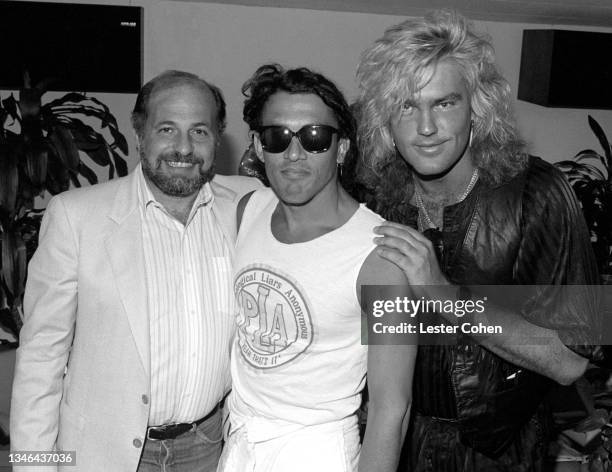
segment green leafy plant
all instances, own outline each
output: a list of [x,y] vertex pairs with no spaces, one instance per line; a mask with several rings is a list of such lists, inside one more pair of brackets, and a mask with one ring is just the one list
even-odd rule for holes
[[[95,98],[81,93],[68,93],[58,99],[42,104],[42,98],[49,83],[44,81],[32,87],[26,73],[23,86],[17,99],[11,94],[0,102],[0,326],[17,337],[22,323],[22,301],[25,285],[27,263],[36,248],[43,210],[35,208],[35,197],[43,195],[47,192],[53,195],[67,190],[71,185],[81,187],[80,177],[90,184],[98,183],[97,175],[82,159],[84,153],[97,165],[108,168],[108,179],[127,174],[127,164],[123,157],[128,155],[127,141],[118,128],[117,121],[106,105]],[[96,129],[89,124],[96,122]]]
[[557,163],[558,167],[564,171],[582,206],[585,218],[591,234],[591,239],[601,274],[605,277],[612,277],[612,147],[602,128],[594,118],[589,115],[588,122],[591,129],[597,138],[603,150],[603,154],[591,149],[582,150],[571,160],[562,161]]

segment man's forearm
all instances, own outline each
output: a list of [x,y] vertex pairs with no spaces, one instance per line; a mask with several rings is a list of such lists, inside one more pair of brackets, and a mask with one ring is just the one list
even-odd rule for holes
[[359,461],[359,472],[395,472],[398,464],[402,446],[405,438],[407,421],[403,421],[409,416],[408,410],[402,411],[393,411],[390,409],[384,409],[380,412],[374,407],[368,409],[368,419],[366,427],[366,431]]
[[[488,302],[485,310],[481,312],[475,311],[468,315],[459,317],[452,313],[441,313],[446,320],[454,324],[460,324],[468,322],[472,325],[479,325],[498,328],[494,334],[477,334],[471,335],[475,341],[507,361],[545,376],[563,385],[571,384],[584,373],[588,360],[574,352],[563,344],[556,331],[532,323],[516,312]],[[460,286],[450,285],[434,287],[436,294],[428,293],[430,298],[458,301]]]
[[[575,353],[562,343],[556,331],[533,324],[518,314],[494,308],[487,310],[486,319],[487,324],[501,327],[501,333],[483,337],[475,336],[476,340],[482,345],[507,361],[545,376],[563,385],[570,385],[583,374],[588,363],[587,359]],[[475,318],[475,324],[479,323],[477,314]]]
[[56,196],[48,205],[41,227],[39,246],[30,263],[24,299],[24,324],[20,333],[20,346],[17,351],[12,396],[10,425],[11,445],[18,449],[50,451],[55,445],[58,433],[58,422],[64,375],[74,334],[77,304],[77,252],[70,224],[61,201]]
[[42,359],[45,347],[28,343],[21,346],[18,351],[12,395],[10,419],[10,425],[11,446],[13,450],[28,450],[51,451],[55,448],[58,432],[59,412],[62,390],[62,379],[67,356]]

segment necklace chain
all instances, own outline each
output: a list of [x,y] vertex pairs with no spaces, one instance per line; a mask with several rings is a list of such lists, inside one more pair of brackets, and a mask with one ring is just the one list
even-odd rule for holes
[[[419,186],[415,181],[414,187],[415,201],[419,210],[419,216],[421,219],[422,227],[425,227],[424,223],[430,228],[437,228],[430,217],[425,207]],[[464,200],[472,190],[478,179],[479,174],[478,167],[473,172],[473,173],[469,182],[465,190],[460,197],[455,203],[458,203]]]

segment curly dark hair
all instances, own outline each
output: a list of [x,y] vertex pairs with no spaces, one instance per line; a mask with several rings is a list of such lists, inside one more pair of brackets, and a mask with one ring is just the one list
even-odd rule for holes
[[141,138],[148,115],[148,104],[151,97],[155,91],[171,87],[182,84],[191,84],[208,90],[212,93],[216,106],[216,120],[217,130],[220,136],[226,128],[226,104],[221,90],[216,86],[191,73],[177,70],[167,70],[152,79],[143,86],[138,94],[134,108],[131,115],[131,122],[137,135]]
[[341,92],[334,83],[321,74],[304,67],[286,70],[278,64],[267,64],[259,67],[255,72],[242,86],[242,93],[246,97],[243,110],[243,118],[251,130],[256,130],[262,125],[261,118],[264,107],[270,97],[280,91],[292,94],[315,94],[332,110],[338,123],[339,137],[347,139],[350,143],[348,151],[345,157],[342,175],[340,177],[341,182],[347,191],[359,199],[353,191],[355,185],[354,172],[357,159],[356,130],[356,121],[346,100]]

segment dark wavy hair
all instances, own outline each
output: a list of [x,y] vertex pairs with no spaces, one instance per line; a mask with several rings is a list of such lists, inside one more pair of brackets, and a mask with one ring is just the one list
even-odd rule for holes
[[170,88],[182,84],[190,84],[208,90],[212,93],[216,106],[216,120],[217,130],[220,136],[226,128],[226,104],[221,90],[216,86],[191,73],[177,70],[167,70],[152,79],[143,86],[138,94],[134,108],[131,115],[131,123],[138,137],[142,137],[149,111],[148,106],[151,97],[157,90]]
[[396,152],[389,127],[389,121],[406,99],[415,95],[430,79],[436,64],[447,59],[457,65],[468,87],[473,118],[473,133],[470,145],[470,153],[483,181],[494,185],[508,180],[525,168],[527,157],[524,151],[524,143],[518,135],[511,105],[512,99],[509,85],[499,72],[495,64],[494,51],[489,39],[476,33],[468,20],[456,12],[448,10],[430,12],[425,18],[409,20],[388,29],[381,38],[362,54],[357,73],[360,90],[357,106],[359,113],[358,141],[362,158],[358,164],[358,177],[368,188],[376,188],[378,193],[396,194],[401,190],[405,194],[406,184],[410,185],[412,173],[409,167]]
[[357,159],[356,121],[347,102],[342,93],[334,83],[321,74],[304,67],[287,70],[277,64],[267,64],[259,67],[255,72],[242,86],[242,93],[246,97],[243,110],[243,118],[251,130],[256,130],[262,125],[261,118],[264,107],[270,97],[280,91],[292,94],[315,94],[332,110],[338,123],[339,133],[339,138],[345,138],[350,142],[349,149],[345,157],[342,175],[340,179],[344,187],[354,196],[352,188],[357,186],[354,176],[354,171]]

